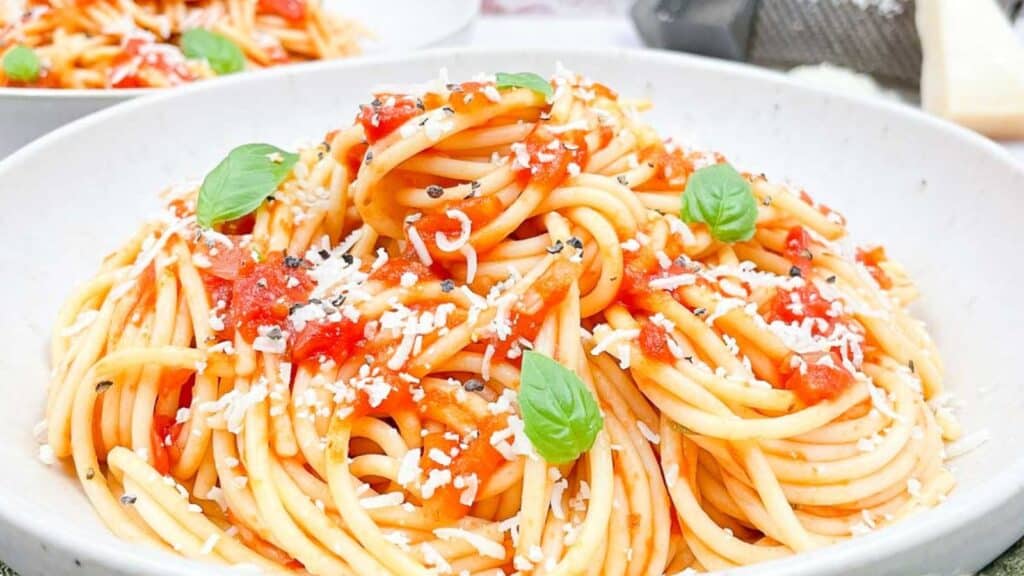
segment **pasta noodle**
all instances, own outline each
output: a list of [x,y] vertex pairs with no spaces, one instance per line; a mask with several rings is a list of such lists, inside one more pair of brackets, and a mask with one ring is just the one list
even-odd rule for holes
[[360,25],[325,11],[318,2],[303,0],[5,0],[0,5],[0,58],[19,48],[33,50],[40,70],[25,79],[0,68],[0,86],[59,88],[116,88],[167,87],[226,73],[215,59],[223,56],[223,49],[195,55],[184,49],[183,33],[193,29],[207,29],[240,52],[232,72],[243,66],[253,69],[303,61],[344,57],[359,54],[359,44],[368,34]]
[[[381,89],[350,126],[329,132],[321,145],[292,154],[259,144],[239,148],[201,184],[168,190],[166,217],[146,223],[62,308],[54,335],[46,451],[73,458],[77,475],[100,517],[117,536],[212,562],[318,574],[656,574],[721,570],[789,556],[857,536],[938,504],[955,484],[944,464],[943,444],[960,433],[951,415],[927,403],[942,396],[942,363],[926,331],[905,309],[917,292],[903,271],[881,248],[853,249],[839,213],[757,175],[735,173],[722,156],[690,150],[662,139],[637,116],[647,103],[625,100],[603,85],[562,69],[550,83],[529,73]],[[211,205],[239,195],[228,172],[247,162],[279,176],[252,205],[212,217]]]

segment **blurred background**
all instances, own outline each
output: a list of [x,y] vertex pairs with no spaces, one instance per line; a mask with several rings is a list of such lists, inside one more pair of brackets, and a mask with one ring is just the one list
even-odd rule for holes
[[483,0],[481,17],[470,32],[469,44],[476,46],[599,47],[645,47],[675,50],[746,62],[788,73],[798,81],[836,91],[904,102],[1002,141],[1024,161],[1024,28],[1020,0],[730,0]]

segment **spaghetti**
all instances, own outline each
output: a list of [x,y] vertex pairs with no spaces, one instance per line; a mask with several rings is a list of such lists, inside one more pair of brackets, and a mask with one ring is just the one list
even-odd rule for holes
[[[0,56],[5,64],[0,70],[0,86],[55,88],[128,88],[172,86],[247,68],[255,69],[302,61],[344,57],[359,54],[359,42],[368,36],[361,26],[324,10],[318,3],[305,0],[176,0],[159,1],[99,0],[7,0],[0,4]],[[196,29],[208,31],[216,45],[196,43],[194,49],[185,42],[187,32]],[[229,66],[217,61],[229,56]],[[27,61],[33,64],[27,68],[20,63]]]
[[943,442],[960,435],[954,418],[926,402],[942,395],[941,363],[927,333],[904,309],[917,291],[883,249],[851,249],[840,214],[757,175],[735,173],[722,156],[683,149],[638,121],[639,102],[564,70],[549,83],[529,73],[381,89],[348,127],[330,132],[321,145],[292,154],[261,144],[238,148],[202,183],[168,191],[166,218],[144,225],[61,310],[53,342],[46,454],[73,458],[78,477],[99,515],[116,536],[212,562],[323,574],[656,574],[718,570],[776,559],[848,539],[938,504],[955,484],[944,464]]

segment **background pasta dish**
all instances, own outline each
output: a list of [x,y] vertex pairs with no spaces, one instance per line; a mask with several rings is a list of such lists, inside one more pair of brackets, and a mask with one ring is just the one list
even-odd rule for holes
[[923,326],[905,311],[917,289],[881,247],[852,247],[841,214],[759,175],[739,172],[718,154],[690,150],[662,137],[638,118],[646,104],[621,98],[610,88],[562,69],[550,82],[532,73],[485,75],[470,82],[380,87],[351,123],[328,133],[320,145],[293,153],[262,142],[235,147],[199,184],[168,189],[165,216],[144,224],[63,307],[54,337],[43,459],[71,457],[83,488],[106,525],[120,537],[215,562],[324,574],[643,573],[717,570],[781,558],[874,530],[939,503],[955,484],[944,464],[944,443],[961,433],[942,405],[942,364]]
[[96,0],[4,0],[0,5],[0,86],[59,88],[118,88],[165,87],[235,72],[309,60],[337,58],[359,53],[359,43],[367,34],[358,24],[324,10],[316,0],[178,0],[162,1]]

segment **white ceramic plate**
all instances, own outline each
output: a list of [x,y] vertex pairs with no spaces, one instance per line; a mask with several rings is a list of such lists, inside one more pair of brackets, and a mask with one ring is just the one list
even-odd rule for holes
[[[469,31],[469,27],[480,8],[480,0],[322,0],[326,8],[362,23],[374,34],[374,38],[365,42],[364,51],[368,55],[397,53],[428,46],[461,44]],[[150,89],[93,90],[18,89],[0,87],[0,159],[35,138],[74,119],[123,101],[154,92]]]
[[955,462],[960,485],[944,505],[891,528],[827,549],[735,572],[739,574],[907,576],[917,574],[961,574],[977,570],[1024,533],[1024,393],[1019,365],[1024,309],[1020,304],[1021,265],[1024,171],[999,146],[902,106],[855,100],[798,86],[783,77],[737,65],[655,52],[474,51],[462,49],[375,60],[319,64],[193,86],[101,112],[48,135],[0,163],[0,236],[7,248],[3,251],[0,366],[0,556],[26,575],[66,573],[176,575],[221,573],[214,569],[116,540],[101,526],[73,477],[37,461],[31,431],[43,412],[49,330],[57,309],[73,284],[90,278],[104,254],[120,244],[157,205],[156,193],[168,184],[202,176],[231,146],[262,140],[283,145],[318,140],[327,130],[347,122],[375,84],[431,79],[443,65],[458,79],[483,71],[531,70],[549,73],[558,60],[630,95],[651,97],[656,108],[648,117],[665,133],[687,134],[694,143],[724,151],[736,165],[804,185],[818,199],[845,211],[858,238],[883,241],[919,282],[925,296],[917,311],[928,321],[947,361],[949,387],[963,400],[962,419],[967,430],[989,429],[992,440]]

